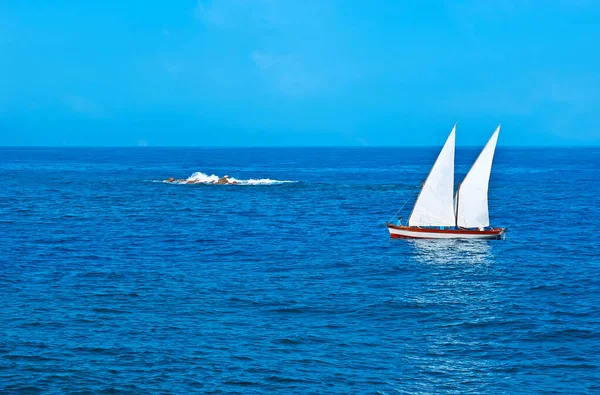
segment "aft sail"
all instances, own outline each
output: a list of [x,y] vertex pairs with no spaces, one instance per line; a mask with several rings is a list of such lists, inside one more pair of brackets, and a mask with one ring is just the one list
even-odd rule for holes
[[409,226],[455,226],[454,200],[454,171],[455,137],[456,125],[455,125],[430,172],[421,190],[409,219]]
[[481,152],[463,181],[460,186],[456,194],[457,208],[457,225],[466,228],[485,227],[489,226],[488,199],[488,188],[493,159],[500,129],[499,125]]

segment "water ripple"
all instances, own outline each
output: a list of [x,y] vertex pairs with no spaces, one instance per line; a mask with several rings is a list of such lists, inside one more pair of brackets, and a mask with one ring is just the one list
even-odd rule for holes
[[[283,149],[41,150],[0,148],[0,296],[0,393],[138,394],[143,393],[369,393],[388,394],[473,393],[600,393],[599,244],[588,236],[600,232],[599,160],[594,150],[538,150],[527,156],[521,150],[499,149],[492,177],[490,204],[493,223],[511,228],[506,241],[392,241],[382,223],[412,194],[436,153],[427,149]],[[246,180],[254,177],[301,181],[274,187],[220,188],[186,188],[145,181],[172,175],[189,174],[197,168]],[[457,149],[458,171],[466,171],[475,151]],[[576,224],[586,232],[578,233],[564,224]]]

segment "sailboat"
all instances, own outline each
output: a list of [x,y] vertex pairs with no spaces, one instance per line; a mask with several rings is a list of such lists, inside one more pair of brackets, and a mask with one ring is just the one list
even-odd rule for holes
[[501,126],[499,125],[483,149],[454,194],[454,163],[456,124],[455,124],[420,191],[419,195],[406,225],[402,224],[400,219],[397,224],[387,223],[391,238],[435,238],[442,239],[458,238],[481,239],[502,239],[507,229],[490,227],[488,205],[488,188],[494,154]]

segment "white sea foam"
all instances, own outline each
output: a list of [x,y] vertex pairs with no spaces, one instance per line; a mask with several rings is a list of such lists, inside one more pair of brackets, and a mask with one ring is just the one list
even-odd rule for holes
[[209,176],[207,174],[200,172],[194,172],[190,177],[185,180],[187,181],[185,182],[192,181],[196,183],[213,183],[218,181],[219,177],[219,176],[213,174]]
[[[196,172],[186,179],[172,182],[170,183],[177,184],[186,184],[190,183],[199,184],[215,184],[221,177],[214,174],[210,175],[200,172]],[[280,180],[275,180],[267,178],[265,179],[254,179],[254,178],[245,180],[241,179],[237,179],[232,177],[228,177],[228,180],[236,185],[268,185],[290,183],[294,183],[298,181]]]

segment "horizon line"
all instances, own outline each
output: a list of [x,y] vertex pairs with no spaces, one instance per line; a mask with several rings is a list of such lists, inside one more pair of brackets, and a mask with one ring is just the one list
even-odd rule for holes
[[[148,149],[156,148],[205,149],[253,149],[260,148],[277,149],[300,148],[358,148],[362,149],[367,148],[435,148],[439,145],[258,145],[254,146],[218,145],[150,145],[146,146],[134,145],[0,145],[0,149],[15,148],[63,148],[67,149],[78,148],[125,148]],[[497,149],[510,148],[600,148],[600,144],[591,144],[587,145],[583,144],[549,145],[498,145]],[[480,145],[456,145],[457,148],[480,148]]]

